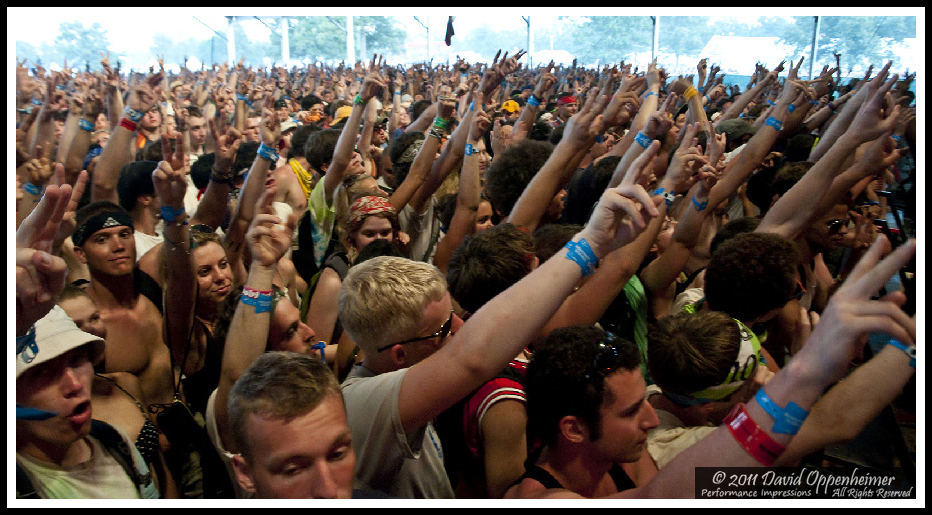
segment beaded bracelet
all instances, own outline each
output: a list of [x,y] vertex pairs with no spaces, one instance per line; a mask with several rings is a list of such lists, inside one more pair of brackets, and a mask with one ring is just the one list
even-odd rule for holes
[[276,151],[272,148],[267,146],[261,142],[257,152],[257,155],[274,163],[275,163],[279,160],[279,156]]
[[594,271],[598,264],[599,260],[592,250],[587,241],[583,237],[578,242],[570,241],[565,246],[567,249],[567,259],[573,261],[579,265],[581,269],[583,277],[591,275]]
[[271,311],[271,306],[272,294],[271,290],[267,291],[260,291],[248,287],[244,287],[240,299],[243,304],[254,307],[257,314]]
[[692,197],[692,202],[697,212],[700,212],[704,210],[708,205],[708,200],[702,202],[698,202],[695,197]]
[[778,131],[781,131],[783,128],[783,123],[775,118],[771,116],[766,120],[765,124],[774,128]]
[[32,195],[37,196],[41,195],[43,191],[41,187],[35,185],[28,182],[23,184],[23,189],[28,193]]
[[759,388],[755,398],[762,409],[776,420],[772,429],[774,433],[783,434],[795,435],[808,415],[808,412],[793,402],[789,402],[785,408],[781,408],[774,402],[769,397],[763,388]]
[[431,137],[438,138],[436,139],[442,140],[444,136],[443,132],[439,129],[435,127],[431,127],[428,132],[428,136]]
[[675,196],[673,192],[668,192],[663,188],[658,188],[653,191],[652,195],[659,195],[663,197],[667,207],[669,208],[673,203],[675,199]]
[[649,148],[653,141],[651,138],[641,132],[638,132],[635,137],[635,141],[641,146],[645,149]]
[[136,132],[138,127],[137,123],[130,120],[126,118],[121,118],[119,125],[120,126],[132,132]]
[[80,118],[78,122],[80,129],[90,132],[93,132],[95,127],[93,123],[83,118]]

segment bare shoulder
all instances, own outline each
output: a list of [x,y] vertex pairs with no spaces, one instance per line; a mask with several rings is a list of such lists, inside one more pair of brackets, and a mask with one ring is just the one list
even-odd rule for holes
[[524,478],[521,482],[508,489],[504,495],[504,499],[580,499],[584,497],[565,489],[548,489],[543,484],[536,480],[531,478]]

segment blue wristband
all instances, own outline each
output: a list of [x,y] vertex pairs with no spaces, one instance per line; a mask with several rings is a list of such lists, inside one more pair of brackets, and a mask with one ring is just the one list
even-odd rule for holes
[[464,155],[468,156],[472,155],[474,152],[473,147],[472,145],[467,143],[465,146]]
[[767,100],[767,103],[771,106],[776,106],[776,104],[772,101],[771,100]]
[[94,132],[94,124],[89,121],[84,119],[85,118],[81,118],[78,122],[80,129],[90,132]]
[[809,103],[814,106],[819,104],[819,101],[817,100],[810,100]]
[[764,388],[760,388],[755,396],[755,398],[762,409],[774,418],[775,420],[772,430],[776,433],[794,435],[796,434],[809,413],[798,405],[792,402],[788,403],[786,408],[781,408],[774,403],[765,392]]
[[704,210],[708,205],[708,200],[701,202],[701,203],[697,201],[695,197],[692,197],[692,202],[697,212],[700,212]]
[[241,295],[240,299],[243,304],[254,307],[257,314],[259,314],[271,311],[272,298],[270,294],[262,293],[244,288],[243,294]]
[[639,131],[635,137],[635,141],[641,146],[645,149],[649,148],[653,140]]
[[536,107],[541,105],[541,100],[537,99],[533,94],[531,95],[530,95],[527,101],[528,105]]
[[160,206],[160,216],[163,220],[170,221],[174,221],[177,217],[185,214],[185,210],[183,207],[177,210],[170,206]]
[[260,143],[257,153],[259,156],[272,162],[272,163],[276,163],[279,159],[277,152],[272,148],[267,146],[263,143]]
[[888,340],[888,344],[899,349],[906,353],[910,358],[910,366],[915,369],[916,346],[912,345],[908,345],[901,342],[895,339]]
[[775,118],[771,116],[766,120],[765,124],[774,128],[778,131],[781,131],[783,128],[783,123]]
[[582,238],[577,242],[570,241],[565,246],[567,252],[566,258],[578,264],[581,268],[583,277],[589,276],[593,273],[599,262],[598,258],[594,253],[586,240]]
[[[657,96],[659,97],[656,92],[649,92],[644,95],[643,100],[645,100],[650,96],[652,95]],[[701,89],[700,90],[701,92]]]
[[675,196],[673,192],[666,192],[664,188],[658,188],[653,191],[652,195],[659,195],[663,197],[666,205],[668,208],[671,207],[675,199]]
[[23,189],[28,193],[32,195],[38,196],[42,195],[43,189],[40,187],[27,182],[23,184]]
[[44,105],[42,104],[44,103],[40,101],[40,100],[33,98],[31,101],[32,104],[38,106]]
[[793,104],[790,104],[789,106],[788,104],[787,111],[790,113],[794,112],[796,108],[797,107]]
[[127,119],[135,123],[137,123],[145,116],[145,112],[141,111],[137,111],[127,106],[125,109]]

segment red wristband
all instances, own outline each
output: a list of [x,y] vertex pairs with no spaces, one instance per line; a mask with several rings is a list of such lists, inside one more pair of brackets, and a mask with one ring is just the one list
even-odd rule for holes
[[786,450],[784,446],[775,441],[753,421],[747,412],[745,403],[737,403],[724,421],[735,440],[752,456],[761,464],[768,467],[772,466],[776,459]]
[[126,118],[121,118],[119,125],[123,127],[132,132],[137,132],[137,123],[133,122]]

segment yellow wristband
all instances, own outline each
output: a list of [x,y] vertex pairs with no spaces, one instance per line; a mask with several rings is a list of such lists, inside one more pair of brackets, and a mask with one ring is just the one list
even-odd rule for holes
[[694,96],[698,93],[695,87],[691,86],[684,92],[683,96],[686,101],[688,101]]

